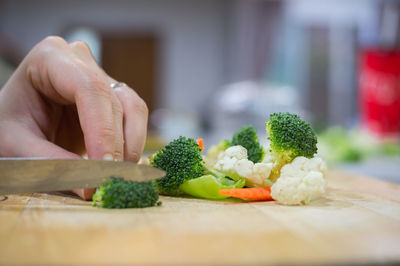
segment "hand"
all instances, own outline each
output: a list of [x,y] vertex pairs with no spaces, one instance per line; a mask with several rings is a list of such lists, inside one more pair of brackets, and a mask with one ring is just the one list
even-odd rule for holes
[[[137,162],[143,150],[146,136],[148,111],[146,104],[132,89],[125,86],[114,89],[110,89],[110,83],[116,81],[110,77],[98,66],[86,44],[80,41],[69,44],[59,37],[48,37],[35,46],[24,59],[15,72],[0,92],[0,156],[7,157],[41,157],[64,158],[80,158],[85,152],[90,159],[126,160]],[[90,199],[94,189],[84,189],[73,191],[85,199]]]

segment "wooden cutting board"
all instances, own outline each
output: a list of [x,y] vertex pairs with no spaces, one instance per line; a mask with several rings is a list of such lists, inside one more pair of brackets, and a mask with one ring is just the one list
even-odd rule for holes
[[238,264],[242,265],[257,264],[383,263],[394,262],[400,263],[400,186],[369,178],[351,175],[332,170],[328,175],[328,187],[325,195],[308,206],[283,206],[273,202],[258,202],[246,203],[236,200],[212,201],[188,198],[161,197],[163,206],[141,209],[109,210],[90,207],[90,203],[62,194],[37,194],[9,196],[7,200],[0,202],[0,264],[7,265],[19,264],[24,265],[35,264],[58,265],[85,264],[95,265],[146,264],[169,265]]

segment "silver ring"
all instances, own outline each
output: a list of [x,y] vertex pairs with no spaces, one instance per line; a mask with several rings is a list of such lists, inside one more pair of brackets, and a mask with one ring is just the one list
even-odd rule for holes
[[122,82],[113,82],[111,83],[110,84],[110,88],[115,89],[121,87],[126,87],[127,85],[126,83]]

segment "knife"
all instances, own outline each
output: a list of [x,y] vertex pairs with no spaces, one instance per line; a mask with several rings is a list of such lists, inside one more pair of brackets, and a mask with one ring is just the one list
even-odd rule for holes
[[69,190],[83,188],[90,188],[97,187],[108,180],[112,176],[117,177],[121,177],[127,180],[141,182],[155,180],[165,176],[165,172],[153,167],[129,162],[97,160],[75,159],[53,159],[31,158],[2,158],[0,161],[0,195],[36,192],[44,192]]

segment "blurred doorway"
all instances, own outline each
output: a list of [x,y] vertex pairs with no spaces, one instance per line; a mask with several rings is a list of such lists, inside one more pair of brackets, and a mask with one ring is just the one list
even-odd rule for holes
[[119,35],[113,34],[102,34],[101,40],[102,44],[102,50],[101,59],[103,69],[111,76],[119,81],[124,82],[134,89],[146,103],[151,113],[156,107],[155,99],[156,97],[157,75],[158,64],[159,60],[157,51],[158,51],[159,40],[154,35],[148,34],[128,34],[124,33]]

